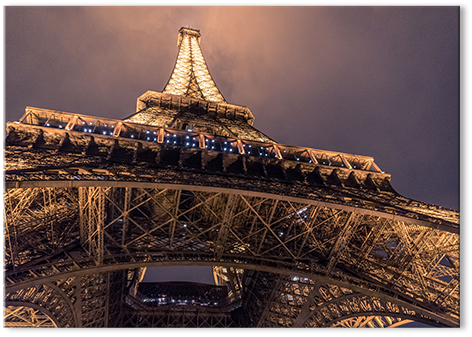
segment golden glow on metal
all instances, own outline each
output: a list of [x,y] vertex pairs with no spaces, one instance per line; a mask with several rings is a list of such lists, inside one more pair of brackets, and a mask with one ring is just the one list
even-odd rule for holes
[[57,327],[57,324],[48,316],[43,313],[37,309],[24,306],[5,306],[4,309],[4,328],[50,328]]
[[181,29],[179,35],[179,51],[174,69],[170,78],[166,86],[163,91],[163,93],[186,96],[208,101],[222,103],[227,103],[214,82],[209,72],[199,44],[200,35],[197,31],[186,29]]

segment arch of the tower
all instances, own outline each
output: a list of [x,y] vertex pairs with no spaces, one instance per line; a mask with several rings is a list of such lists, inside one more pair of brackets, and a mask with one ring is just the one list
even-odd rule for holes
[[[171,313],[168,309],[146,307],[146,303],[135,293],[139,280],[133,278],[133,274],[148,267],[199,265],[209,265],[230,270],[245,268],[245,278],[239,282],[252,290],[241,294],[240,303],[232,303],[225,308],[242,306],[247,315],[223,315],[212,324],[209,320],[212,312],[204,309],[201,313],[205,326],[228,326],[285,327],[395,327],[414,321],[440,327],[453,326],[455,323],[426,310],[392,297],[364,288],[316,275],[298,274],[273,267],[262,267],[258,265],[242,264],[237,262],[223,263],[203,261],[173,260],[162,262],[140,262],[108,266],[99,266],[37,278],[6,287],[6,297],[4,314],[5,326],[64,327],[137,326],[144,327],[167,326],[166,320]],[[188,320],[188,325],[192,326],[192,315],[186,314],[180,310],[173,310],[173,316]],[[139,323],[140,317],[145,316],[149,318]]]
[[6,261],[6,303],[29,303],[42,309],[41,314],[55,316],[51,322],[59,326],[118,326],[126,320],[130,326],[159,326],[186,319],[189,325],[215,326],[236,325],[234,317],[192,316],[154,310],[151,316],[147,310],[138,310],[139,304],[132,306],[127,298],[139,279],[134,270],[145,267],[197,265],[210,265],[220,270],[223,277],[237,270],[243,270],[239,277],[240,300],[247,315],[244,324],[256,326],[397,326],[413,320],[439,326],[453,326],[458,324],[458,234],[398,217],[382,211],[347,207],[334,201],[324,202],[279,194],[257,192],[224,187],[141,183],[122,181],[43,181],[21,181],[21,188],[8,188],[5,192],[6,233],[5,237]]

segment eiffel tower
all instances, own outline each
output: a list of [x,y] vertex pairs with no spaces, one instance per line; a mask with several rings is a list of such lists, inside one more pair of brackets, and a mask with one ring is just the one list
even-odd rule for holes
[[[5,143],[4,236],[5,257],[4,322],[5,327],[396,327],[412,321],[439,327],[459,327],[459,212],[409,199],[398,194],[390,184],[390,177],[377,166],[372,157],[280,144],[253,127],[254,116],[248,107],[228,103],[213,81],[200,48],[200,31],[181,27],[178,36],[178,56],[170,79],[162,92],[148,91],[137,98],[137,112],[122,120],[30,107],[19,121],[8,123]],[[165,267],[212,266],[215,285],[192,282],[142,282],[146,268]]]

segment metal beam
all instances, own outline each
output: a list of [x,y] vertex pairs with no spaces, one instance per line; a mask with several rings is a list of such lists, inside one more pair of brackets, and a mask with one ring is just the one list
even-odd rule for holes
[[[432,222],[408,217],[379,210],[374,210],[360,206],[350,206],[332,202],[320,201],[309,199],[269,193],[244,190],[236,190],[240,195],[291,201],[297,203],[305,203],[309,205],[324,207],[367,215],[377,216],[396,221],[403,221],[410,224],[414,224],[455,234],[459,234],[459,225],[447,222],[449,221]],[[94,186],[97,187],[122,187],[145,188],[184,190],[206,192],[229,193],[235,193],[234,189],[221,187],[192,185],[143,182],[113,181],[88,181],[84,180],[74,181],[59,181],[48,180],[44,181],[17,181],[13,182],[9,181],[5,181],[5,189],[15,188],[54,187],[69,188]]]

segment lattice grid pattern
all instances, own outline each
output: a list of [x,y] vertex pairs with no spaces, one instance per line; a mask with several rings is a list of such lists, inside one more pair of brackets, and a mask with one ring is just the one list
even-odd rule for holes
[[192,30],[183,28],[180,32],[179,39],[179,51],[174,69],[169,81],[165,87],[163,93],[193,97],[193,98],[215,102],[226,102],[216,86],[210,74],[200,48],[199,42],[200,34]]
[[[360,286],[376,293],[391,296],[393,300],[380,302],[382,307],[398,305],[395,299],[405,302],[412,313],[404,319],[419,318],[414,308],[422,309],[420,319],[429,319],[437,325],[439,320],[426,315],[426,311],[439,312],[444,320],[455,321],[459,310],[458,235],[429,228],[353,212],[272,198],[255,197],[240,191],[221,193],[174,189],[80,187],[59,189],[55,188],[10,189],[6,191],[6,250],[7,266],[11,266],[7,274],[7,288],[22,284],[21,300],[46,297],[49,284],[28,286],[37,279],[56,280],[51,284],[61,289],[73,308],[78,298],[72,288],[78,281],[81,285],[81,326],[109,326],[109,310],[122,311],[117,296],[110,297],[110,289],[115,287],[118,295],[126,285],[119,283],[114,287],[110,273],[98,273],[80,276],[80,281],[71,278],[60,281],[56,279],[65,273],[116,265],[119,270],[122,263],[138,267],[153,261],[202,261],[245,269],[245,265],[258,265],[260,269],[275,268],[292,276],[281,276],[268,286],[270,301],[258,309],[263,311],[259,324],[293,326],[305,302],[300,295],[310,298],[311,291],[298,274],[306,273],[341,281],[349,291]],[[304,320],[305,325],[324,326],[342,324],[329,316],[327,310],[334,310],[341,314],[333,317],[365,313],[354,310],[351,304],[336,303],[322,306],[312,317],[318,317],[315,323]],[[70,215],[49,217],[51,200],[64,200],[55,204],[56,213]],[[355,296],[374,308],[376,299],[366,300],[366,293]],[[69,236],[60,236],[65,229],[77,238],[73,244]],[[20,300],[16,292],[8,292],[9,300]],[[70,318],[60,326],[74,326],[74,321]],[[409,315],[392,309],[388,313]],[[24,237],[35,237],[36,241],[23,240]],[[368,321],[372,324],[382,325],[379,321]],[[233,287],[241,282],[235,279]],[[341,311],[342,304],[349,308]]]

